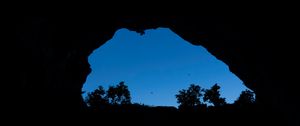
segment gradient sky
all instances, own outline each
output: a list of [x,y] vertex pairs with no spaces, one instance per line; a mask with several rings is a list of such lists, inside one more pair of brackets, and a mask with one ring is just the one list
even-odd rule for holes
[[[239,78],[229,71],[228,66],[221,61],[217,59],[201,46],[192,45],[181,38],[169,29],[165,28],[159,28],[154,30],[146,30],[144,35],[125,29],[121,29],[116,32],[113,38],[92,53],[89,57],[89,62],[91,65],[92,71],[85,83],[82,90],[88,92],[95,90],[100,84],[107,90],[109,85],[115,85],[122,81],[127,85],[131,93],[133,103],[143,103],[147,105],[164,106],[177,106],[175,95],[179,90],[188,88],[190,84],[197,84],[204,88],[210,88],[213,84],[218,83],[221,87],[221,97],[225,97],[228,103],[232,103],[238,97],[242,90],[247,89]],[[85,97],[86,93],[82,95]]]

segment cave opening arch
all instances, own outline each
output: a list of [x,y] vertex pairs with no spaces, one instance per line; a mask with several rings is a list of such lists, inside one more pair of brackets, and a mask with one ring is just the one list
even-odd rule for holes
[[[4,85],[11,89],[18,87],[17,92],[10,97],[21,99],[23,104],[18,110],[26,111],[28,107],[36,111],[39,103],[40,108],[47,107],[56,108],[57,111],[76,111],[81,110],[82,106],[81,88],[90,70],[87,58],[94,50],[111,38],[116,30],[121,28],[125,28],[142,33],[146,29],[161,27],[169,28],[184,39],[194,44],[200,44],[208,50],[209,52],[228,65],[231,71],[237,75],[244,82],[247,87],[255,91],[257,100],[264,108],[274,112],[280,111],[284,114],[277,114],[277,116],[293,122],[299,120],[294,115],[298,115],[298,103],[292,100],[297,99],[297,85],[289,79],[296,79],[291,74],[287,74],[297,66],[294,61],[296,56],[295,47],[291,41],[286,41],[286,35],[292,35],[280,28],[268,22],[278,21],[278,15],[274,15],[270,17],[263,14],[239,15],[241,14],[233,15],[205,16],[200,13],[184,16],[177,15],[169,16],[147,15],[143,16],[139,15],[124,16],[118,15],[100,15],[100,16],[81,14],[72,15],[50,16],[45,15],[39,16],[28,16],[16,17],[15,24],[16,22],[17,44],[12,47],[17,47],[17,52],[10,56],[20,58],[11,58],[14,63],[23,62],[12,67],[17,73],[11,85]],[[207,33],[208,42],[200,41],[199,34]],[[9,99],[11,105],[17,105],[20,103]],[[35,101],[37,96],[34,94],[39,94],[39,101]]]
[[[149,99],[153,99],[155,95],[148,95],[139,91],[141,96],[137,95],[137,89],[142,90],[145,90],[136,84],[147,86],[150,90],[156,90],[155,96],[159,95],[160,97],[164,97],[165,105],[177,106],[175,100],[174,94],[181,89],[178,86],[182,89],[193,83],[202,86],[207,89],[215,83],[221,84],[221,92],[226,98],[228,103],[232,103],[238,96],[241,91],[245,89],[243,83],[234,75],[229,71],[227,66],[207,52],[206,49],[199,45],[195,46],[186,41],[185,41],[169,29],[165,28],[157,28],[155,29],[149,29],[145,30],[146,34],[144,35],[139,35],[127,29],[121,29],[117,30],[112,39],[109,40],[89,56],[91,66],[93,70],[84,86],[83,91],[85,92],[90,92],[92,86],[95,90],[100,84],[106,89],[108,88],[108,84],[118,83],[114,81],[129,80],[129,88],[131,89],[131,82],[135,84],[132,91],[133,102],[134,100],[145,101],[145,96]],[[143,75],[139,76],[145,80],[143,81],[135,81],[132,76],[128,76],[127,74],[132,74],[137,76],[141,74],[141,70],[147,70],[148,67],[139,67],[146,63],[142,61],[147,59],[147,63],[156,62],[155,58],[150,61],[143,56],[158,57],[158,63],[161,58],[171,60],[174,62],[168,61],[161,62],[160,69],[158,70],[153,67],[151,74],[146,77]],[[162,72],[162,65],[168,63],[168,65],[164,67],[165,71],[170,71],[170,68],[174,72],[175,66],[171,67],[169,63],[176,63],[176,66],[186,66],[176,73],[183,73],[189,71],[189,74],[193,74],[193,76],[189,75],[189,77],[183,77],[183,75],[177,75],[171,72],[176,77],[172,80],[166,81],[165,79],[169,74]],[[169,85],[168,91],[154,88],[153,89],[149,88],[151,83],[160,83],[161,87],[168,84],[173,83],[173,86]],[[156,78],[164,82],[151,82],[155,80],[146,79],[149,77]],[[201,34],[203,40],[207,41],[205,37],[205,32]],[[176,59],[183,55],[187,55],[180,60]],[[157,74],[163,75],[164,79],[158,76],[153,76]],[[173,92],[168,94],[160,95],[163,92]],[[153,74],[153,69],[161,72]],[[114,66],[115,62],[120,62],[120,64]],[[157,51],[159,52],[145,53],[152,51]],[[154,55],[160,52],[160,56]],[[171,57],[176,55],[177,58],[173,57],[173,60]],[[127,71],[126,75],[122,70]],[[132,68],[132,64],[137,65]],[[133,70],[128,71],[128,67]],[[181,80],[175,79],[177,78],[183,78]],[[86,93],[82,96],[86,98]],[[164,55],[168,55],[168,57],[163,57]],[[151,105],[151,102],[145,103]],[[154,101],[158,103],[163,101]],[[122,55],[118,53],[122,51]],[[198,72],[194,72],[196,68]],[[137,102],[141,104],[145,102]],[[141,62],[139,64],[134,62]],[[195,64],[196,61],[199,64]],[[117,71],[116,68],[120,68]],[[114,71],[114,74],[110,73]],[[135,97],[141,97],[138,99]],[[167,99],[170,102],[166,102]],[[154,104],[158,105],[160,104],[156,103]],[[121,61],[116,61],[117,59]]]

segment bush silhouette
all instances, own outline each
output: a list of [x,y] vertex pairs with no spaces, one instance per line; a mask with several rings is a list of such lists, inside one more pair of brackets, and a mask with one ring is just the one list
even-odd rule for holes
[[108,103],[108,101],[105,95],[105,91],[103,87],[101,86],[100,85],[97,89],[90,93],[88,93],[88,95],[86,99],[86,102],[89,108],[93,110],[97,110],[104,109],[105,105],[109,104]]
[[131,104],[131,98],[130,93],[128,89],[128,85],[127,87],[123,81],[118,84],[119,85],[113,86],[109,86],[109,89],[107,90],[107,94],[106,96],[108,100],[110,103],[115,105],[118,104]]
[[238,98],[234,103],[235,105],[242,106],[249,106],[254,104],[255,103],[254,92],[251,91],[246,89],[246,90],[241,92],[240,96]]
[[119,85],[113,86],[109,86],[109,88],[106,92],[105,89],[101,86],[100,86],[95,90],[92,92],[88,93],[88,95],[86,98],[85,102],[87,103],[89,110],[96,111],[106,110],[105,111],[112,109],[112,110],[117,108],[116,107],[115,105],[127,105],[131,104],[131,99],[130,92],[128,89],[128,85],[127,87],[123,81],[118,84]]
[[214,106],[219,107],[217,106],[222,106],[226,104],[225,98],[221,98],[220,95],[220,91],[219,93],[220,86],[218,84],[214,84],[211,88],[212,89],[205,90],[205,93],[203,98],[204,102],[208,101],[208,102],[213,104]]
[[179,106],[180,109],[194,108],[199,105],[201,104],[200,99],[200,97],[204,94],[200,93],[203,91],[200,86],[193,84],[191,84],[189,88],[187,90],[183,89],[179,91],[179,93],[175,95],[176,99],[177,99],[177,103],[181,104]]

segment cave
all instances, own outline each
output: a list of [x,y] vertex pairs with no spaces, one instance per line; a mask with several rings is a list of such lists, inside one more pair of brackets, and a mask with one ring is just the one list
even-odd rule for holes
[[[289,43],[278,44],[280,39],[276,29],[267,22],[272,20],[256,15],[232,16],[204,16],[202,15],[196,16],[99,16],[85,15],[78,14],[73,16],[25,16],[15,17],[14,21],[16,32],[16,42],[12,46],[16,51],[6,55],[19,58],[10,58],[11,63],[12,79],[5,89],[13,89],[13,93],[9,94],[5,99],[8,107],[12,113],[17,113],[21,114],[30,113],[40,114],[51,113],[80,113],[85,109],[81,95],[81,88],[91,70],[88,61],[88,56],[97,48],[109,40],[118,29],[125,28],[143,34],[145,29],[154,29],[160,27],[168,28],[190,43],[203,46],[213,55],[228,65],[231,71],[241,79],[245,84],[249,88],[255,92],[258,104],[266,111],[274,114],[282,120],[277,120],[285,123],[292,124],[298,123],[298,106],[296,94],[296,85],[289,81],[291,77],[288,73],[297,65],[293,63],[293,56],[286,56],[293,53],[292,47]],[[273,35],[278,35],[277,38]]]

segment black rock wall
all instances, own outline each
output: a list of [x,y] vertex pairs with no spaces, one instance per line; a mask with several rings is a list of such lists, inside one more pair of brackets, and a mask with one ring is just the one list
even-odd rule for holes
[[198,15],[190,16],[100,16],[78,15],[74,16],[25,16],[17,17],[15,25],[16,31],[16,42],[14,46],[16,52],[10,54],[15,57],[12,61],[14,75],[11,76],[14,78],[8,86],[15,91],[9,95],[6,106],[16,108],[12,110],[19,113],[33,112],[32,111],[47,113],[50,112],[60,113],[77,112],[83,111],[84,107],[81,96],[81,89],[87,76],[91,71],[87,59],[90,54],[97,48],[113,37],[115,31],[121,28],[127,28],[142,34],[145,29],[164,27],[169,28],[184,39],[196,45],[202,45],[210,52],[229,66],[231,71],[239,77],[244,82],[246,86],[254,90],[257,96],[258,103],[268,111],[277,114],[282,117],[284,121],[288,120],[292,122],[298,119],[297,105],[295,91],[297,86],[291,81],[290,70],[297,64],[293,64],[293,56],[287,56],[294,53],[293,46],[286,42],[279,43],[281,28],[268,24],[272,19],[257,15],[204,16]]

